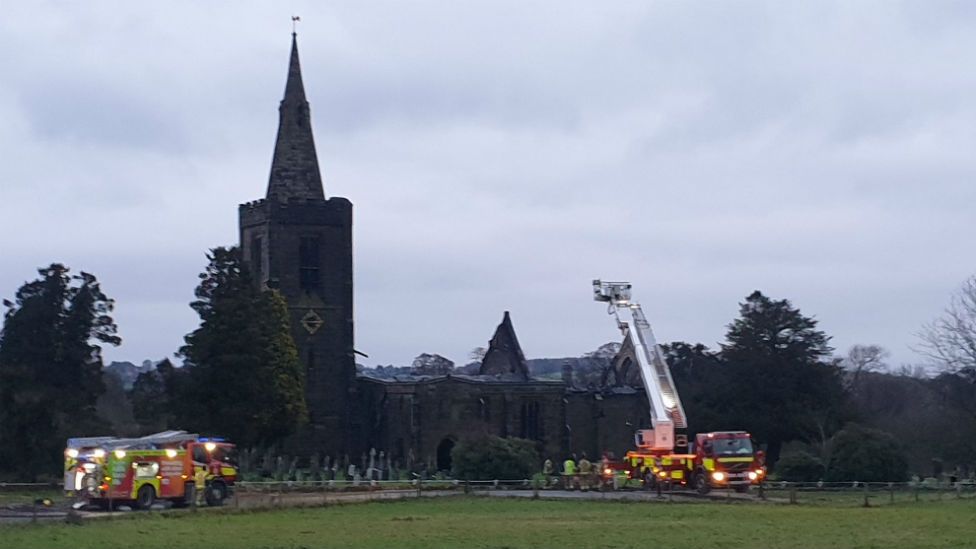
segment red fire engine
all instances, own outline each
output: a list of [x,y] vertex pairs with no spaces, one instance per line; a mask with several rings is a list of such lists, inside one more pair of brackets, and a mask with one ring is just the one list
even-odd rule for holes
[[[661,482],[691,486],[703,495],[713,488],[732,488],[746,492],[750,486],[761,482],[765,475],[762,452],[754,452],[749,433],[742,431],[697,433],[695,442],[690,445],[685,434],[675,432],[687,428],[684,411],[669,369],[640,305],[631,299],[631,284],[626,282],[605,282],[593,280],[594,300],[608,303],[609,313],[614,315],[624,338],[620,355],[638,367],[650,406],[650,428],[637,431],[635,435],[636,449],[628,452],[622,465],[630,478],[641,479],[649,487]],[[613,466],[603,471],[605,476],[613,474]],[[683,454],[675,452],[676,447],[687,449]]]
[[157,500],[168,500],[175,506],[194,505],[201,490],[207,505],[220,506],[231,494],[238,476],[234,445],[219,439],[206,438],[183,431],[168,431],[140,438],[130,439],[109,437],[69,438],[65,454],[65,492],[105,508],[111,504],[131,504],[140,509],[148,509]]

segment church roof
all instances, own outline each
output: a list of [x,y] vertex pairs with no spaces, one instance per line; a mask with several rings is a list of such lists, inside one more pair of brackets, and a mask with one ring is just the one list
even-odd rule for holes
[[325,200],[324,192],[311,128],[309,106],[304,89],[295,33],[293,35],[290,60],[284,95],[279,107],[279,125],[267,192],[267,199],[285,202],[296,200]]
[[478,375],[507,375],[522,379],[529,380],[529,369],[512,324],[509,312],[505,310],[503,318],[490,342],[489,347],[483,359]]

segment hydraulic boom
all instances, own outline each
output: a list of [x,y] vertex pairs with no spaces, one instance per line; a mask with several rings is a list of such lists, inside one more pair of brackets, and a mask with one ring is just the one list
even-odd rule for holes
[[675,446],[675,429],[683,429],[687,427],[683,408],[664,357],[640,305],[632,300],[630,282],[608,282],[593,280],[594,300],[608,303],[608,313],[615,316],[618,326],[625,338],[624,345],[631,345],[650,404],[651,429],[637,430],[635,441],[638,448],[658,452],[672,452]]

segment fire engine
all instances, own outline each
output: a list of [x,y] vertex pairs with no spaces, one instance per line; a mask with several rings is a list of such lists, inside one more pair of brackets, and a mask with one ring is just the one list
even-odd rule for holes
[[[648,488],[663,482],[673,485],[690,486],[703,495],[713,488],[730,488],[744,492],[752,485],[761,483],[766,473],[761,452],[754,452],[749,433],[742,431],[698,433],[691,444],[683,431],[687,428],[685,413],[666,361],[639,303],[631,299],[631,283],[593,280],[594,300],[608,303],[608,313],[614,315],[624,339],[620,356],[631,360],[638,368],[650,404],[650,428],[635,432],[635,449],[628,452],[622,466],[630,478],[642,479]],[[612,465],[603,471],[604,476],[614,474]],[[678,447],[686,452],[675,452]]]
[[156,500],[168,500],[175,506],[195,505],[199,485],[203,486],[203,496],[209,506],[220,506],[231,494],[238,476],[234,445],[217,438],[208,438],[182,431],[166,431],[138,438],[94,437],[68,439],[65,453],[64,488],[67,495],[78,497],[91,504],[107,507],[113,504],[130,504],[139,509],[149,509]]

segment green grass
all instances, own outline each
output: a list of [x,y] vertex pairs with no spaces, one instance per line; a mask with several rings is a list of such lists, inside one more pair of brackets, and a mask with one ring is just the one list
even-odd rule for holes
[[0,490],[0,508],[8,506],[28,505],[33,503],[36,499],[50,499],[56,502],[64,499],[62,490],[52,489],[27,490],[17,489],[18,490],[9,489],[5,490]]
[[683,504],[521,500],[463,497],[349,505],[322,508],[243,513],[220,512],[144,514],[114,520],[98,519],[79,526],[60,524],[0,526],[0,548],[148,548],[159,547],[202,548],[343,547],[360,548],[383,547],[428,548],[445,547],[668,547],[672,549],[707,547],[748,548],[926,548],[972,546],[976,529],[976,502],[969,500],[898,504],[872,508],[708,503]]

